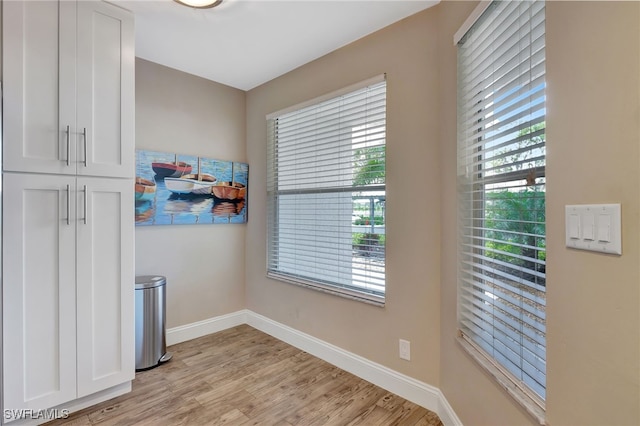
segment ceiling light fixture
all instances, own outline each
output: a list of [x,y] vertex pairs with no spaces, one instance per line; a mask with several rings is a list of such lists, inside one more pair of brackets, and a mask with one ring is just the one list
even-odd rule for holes
[[196,8],[200,9],[211,8],[215,7],[221,4],[223,0],[173,0],[178,3],[189,7]]

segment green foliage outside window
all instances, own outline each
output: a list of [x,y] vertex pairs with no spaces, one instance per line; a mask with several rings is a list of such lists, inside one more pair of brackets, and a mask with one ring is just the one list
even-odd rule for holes
[[375,146],[373,147],[368,147],[355,150],[354,155],[354,169],[353,186],[364,186],[374,184],[385,184],[385,146]]
[[493,189],[484,191],[484,220],[485,256],[536,271],[545,272],[545,265],[533,260],[546,261],[546,252],[545,225],[546,221],[545,204],[545,192],[536,183],[535,175],[536,167],[544,167],[544,160],[533,160],[527,163],[527,157],[533,154],[533,150],[522,150],[527,147],[540,146],[539,150],[544,150],[545,134],[545,121],[521,130],[518,135],[519,141],[515,149],[510,147],[514,154],[509,156],[507,150],[492,163],[490,167],[500,167],[502,174],[527,169],[532,171],[531,177],[527,177],[527,186],[521,190]]
[[[353,222],[354,225],[371,225],[371,219],[368,217],[360,217]],[[373,224],[376,225],[384,225],[384,218],[381,216],[375,216],[373,219]]]
[[529,188],[521,192],[513,192],[505,191],[486,193],[485,228],[486,247],[492,250],[487,251],[486,256],[527,267],[531,269],[536,269],[532,262],[510,256],[510,254],[541,260],[546,260],[545,219],[545,196],[544,192]]

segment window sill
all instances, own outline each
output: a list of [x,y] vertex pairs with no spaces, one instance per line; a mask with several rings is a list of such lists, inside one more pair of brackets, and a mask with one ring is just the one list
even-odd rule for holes
[[378,296],[370,294],[362,293],[356,291],[332,286],[291,277],[287,275],[271,272],[267,272],[267,277],[283,282],[296,285],[318,291],[357,301],[380,307],[385,307],[385,298],[382,296]]
[[510,376],[506,374],[499,368],[472,344],[463,337],[460,332],[456,340],[459,344],[487,373],[493,377],[495,381],[541,425],[546,425],[546,412],[544,407],[544,403],[536,399],[520,388]]

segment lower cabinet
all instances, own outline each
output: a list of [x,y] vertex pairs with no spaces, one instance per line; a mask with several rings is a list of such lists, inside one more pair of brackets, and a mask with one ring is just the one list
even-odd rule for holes
[[128,179],[100,178],[12,173],[3,173],[3,352],[4,372],[3,383],[4,409],[41,409],[50,408],[132,380],[135,374],[134,317],[134,230],[133,181]]

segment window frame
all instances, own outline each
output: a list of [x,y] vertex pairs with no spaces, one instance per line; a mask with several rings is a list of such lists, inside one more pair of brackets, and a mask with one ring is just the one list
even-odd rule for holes
[[[463,330],[461,309],[469,309],[470,302],[462,302],[462,280],[461,269],[458,270],[458,331],[457,340],[461,347],[507,391],[530,414],[542,424],[545,424],[545,401],[479,345],[471,335],[467,335]],[[466,211],[461,199],[462,193],[462,186],[473,187],[471,191],[475,193],[471,199],[465,202],[471,205],[469,218],[473,223],[473,232],[483,232],[480,236],[474,234],[474,238],[479,237],[483,239],[486,231],[476,231],[484,228],[487,217],[486,197],[487,185],[518,180],[529,180],[529,170],[525,169],[515,170],[510,173],[486,179],[481,164],[487,160],[481,157],[477,160],[478,166],[470,170],[462,171],[459,163],[458,176],[458,214],[469,211],[468,204]],[[453,40],[456,47],[462,42],[468,32],[485,13],[492,13],[489,7],[495,2],[491,1],[483,1],[476,8],[455,35]],[[546,174],[544,166],[535,168],[535,178],[544,178],[543,184],[546,188]],[[458,264],[460,269],[463,256],[469,254],[469,249],[463,251],[461,243],[458,248]],[[458,225],[460,238],[463,239],[464,218],[459,217]],[[460,156],[461,137],[459,132],[458,139],[458,155]],[[478,148],[478,155],[482,155],[485,144]],[[486,130],[483,124],[479,122],[481,129],[480,135]],[[458,105],[459,110],[458,123],[460,133],[460,105]],[[481,135],[476,142],[484,142]],[[458,91],[461,92],[460,81],[458,81]],[[484,249],[477,249],[479,256]],[[462,66],[458,59],[458,67]],[[477,205],[482,206],[475,211]],[[473,260],[475,266],[478,260]],[[462,179],[463,174],[468,177]],[[458,74],[462,73],[459,67]],[[546,143],[546,135],[543,143]],[[500,67],[499,63],[496,68]]]
[[[367,290],[357,285],[340,284],[327,280],[317,279],[280,271],[275,265],[280,261],[272,259],[274,248],[278,243],[272,240],[278,238],[279,233],[281,208],[279,200],[283,195],[314,194],[352,193],[352,199],[358,198],[355,194],[378,194],[373,198],[380,198],[384,204],[386,197],[386,182],[330,188],[282,190],[278,188],[278,137],[277,137],[279,118],[308,108],[312,108],[367,89],[373,86],[382,85],[384,89],[384,99],[385,109],[383,130],[386,134],[386,98],[387,90],[385,73],[315,98],[267,115],[267,208],[267,243],[266,277],[319,291],[378,306],[384,306],[386,289],[386,255],[383,245],[382,249],[383,287],[382,292]],[[351,240],[354,230],[350,227],[348,232],[341,230],[337,232],[344,237],[347,233]],[[386,149],[386,135],[382,145]],[[345,262],[353,265],[353,260]],[[351,224],[352,217],[350,213],[349,218]],[[370,124],[367,120],[366,125]]]

